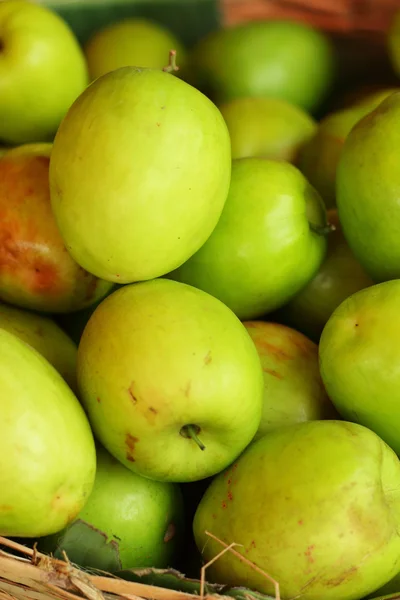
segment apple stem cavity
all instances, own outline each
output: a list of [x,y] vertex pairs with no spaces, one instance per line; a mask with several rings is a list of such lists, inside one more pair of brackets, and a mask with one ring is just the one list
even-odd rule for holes
[[336,230],[336,229],[335,225],[327,223],[326,225],[317,225],[309,222],[309,226],[312,232],[316,233],[318,235],[325,236],[332,232]]
[[177,66],[176,61],[176,57],[177,53],[176,50],[170,50],[169,55],[169,64],[163,68],[163,71],[166,72],[171,73],[175,72],[179,70],[179,66]]
[[199,431],[200,433],[200,428],[196,425],[189,424],[182,427],[180,431],[180,434],[184,437],[188,439],[192,439],[203,452],[206,448],[205,446],[199,438],[198,435]]

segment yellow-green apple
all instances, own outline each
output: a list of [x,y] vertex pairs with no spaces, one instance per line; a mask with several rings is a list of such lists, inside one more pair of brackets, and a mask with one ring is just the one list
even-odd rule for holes
[[54,367],[38,352],[11,332],[0,327],[0,407],[2,417],[0,421],[0,451],[3,458],[0,470],[0,536],[35,537],[55,533],[74,520],[88,499],[94,483],[96,467],[96,456],[94,440],[87,418],[79,401]]
[[240,98],[219,106],[230,133],[233,159],[253,156],[265,158],[286,160],[293,163],[296,159],[299,148],[307,142],[313,135],[317,126],[313,118],[301,108],[284,100],[273,98]]
[[263,395],[263,377],[259,358],[255,346],[242,323],[222,302],[200,290],[171,280],[161,278],[150,281],[127,285],[112,293],[95,310],[84,330],[78,350],[77,374],[80,397],[97,438],[113,456],[139,475],[162,481],[185,482],[203,479],[215,474],[232,462],[252,440],[260,424]]
[[399,404],[400,400],[400,348],[398,342],[400,331],[400,323],[398,317],[398,307],[400,300],[400,280],[392,280],[360,290],[345,300],[332,314],[323,331],[320,342],[320,368],[322,377],[329,396],[343,418],[360,423],[368,427],[379,435],[400,455],[400,438],[399,434],[400,420]]
[[31,346],[46,358],[56,369],[74,392],[77,392],[76,379],[76,370],[77,346],[65,332],[50,318],[46,316],[1,303],[0,306],[0,327],[15,335]]
[[175,50],[179,69],[178,74],[186,67],[186,51],[179,39],[170,31],[160,23],[144,18],[135,18],[131,17],[110,24],[95,32],[85,44],[84,49],[91,79],[95,79],[117,68],[128,66],[144,67],[158,69],[162,69],[167,65],[170,51]]
[[263,411],[260,424],[255,439],[259,438],[271,431],[280,427],[305,421],[339,417],[327,395],[319,372],[318,353],[318,346],[302,334],[293,329],[273,322],[257,321],[245,321],[244,324],[257,349],[261,362],[264,378],[264,394]]
[[101,278],[118,283],[129,283],[158,277],[179,266],[201,247],[217,224],[228,194],[231,168],[231,153],[229,133],[221,113],[212,102],[192,86],[167,72],[142,68],[124,67],[106,74],[93,82],[71,107],[57,132],[51,157],[50,172],[51,203],[58,225],[69,252],[81,266]]
[[[390,580],[400,569],[400,463],[394,452],[374,433],[361,425],[333,420],[329,421],[311,421],[280,428],[253,443],[229,469],[215,478],[201,500],[194,519],[194,531],[198,547],[202,553],[204,562],[211,560],[221,549],[221,545],[208,536],[208,531],[226,544],[237,543],[236,550],[279,583],[282,598],[301,598],[305,600],[358,600]],[[264,575],[228,552],[206,569],[209,580],[232,586],[242,586],[275,596],[274,584]]]
[[51,141],[61,120],[72,103],[88,84],[86,60],[75,36],[65,21],[54,12],[40,3],[21,0],[3,0],[0,4],[0,140],[12,144],[43,141]]

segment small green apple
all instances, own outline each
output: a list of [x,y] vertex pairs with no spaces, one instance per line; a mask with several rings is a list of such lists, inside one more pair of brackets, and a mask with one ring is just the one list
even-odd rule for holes
[[318,360],[318,346],[302,334],[288,327],[276,323],[259,321],[246,321],[244,324],[257,349],[263,370],[264,380],[264,395],[263,412],[258,430],[254,439],[258,439],[269,432],[282,426],[305,421],[338,417],[327,395],[320,376]]
[[129,283],[158,277],[179,266],[201,247],[217,224],[228,194],[231,168],[231,153],[229,133],[221,113],[211,101],[193,87],[169,73],[157,70],[125,67],[108,73],[91,84],[72,106],[57,132],[51,156],[50,171],[51,201],[56,220],[69,252],[82,267],[101,278],[117,283]]
[[85,44],[84,49],[91,79],[95,79],[117,68],[128,66],[144,67],[158,69],[163,69],[167,64],[170,50],[175,50],[180,71],[185,69],[186,63],[186,51],[181,43],[174,34],[157,22],[143,18],[128,18],[112,23],[100,30],[95,32]]
[[284,99],[309,111],[316,109],[325,98],[333,82],[335,67],[334,53],[329,39],[321,32],[303,23],[286,20],[266,20],[249,22],[213,31],[199,42],[192,52],[192,65],[197,75],[198,85],[208,93],[213,100],[219,103],[242,97],[267,97]]
[[[311,421],[277,429],[250,445],[233,465],[214,479],[201,501],[195,516],[193,527],[198,547],[206,563],[221,551],[221,546],[205,533],[210,532],[226,544],[237,543],[235,550],[279,582],[281,597],[309,600],[357,600],[388,582],[400,569],[400,463],[393,451],[374,433],[361,425],[333,420],[329,421]],[[207,578],[229,586],[244,586],[270,595],[274,594],[274,585],[263,575],[228,551],[207,569]]]
[[335,309],[347,298],[354,293],[374,283],[354,256],[342,232],[336,209],[330,209],[327,214],[329,223],[335,227],[328,237],[328,248],[326,258],[314,278],[286,305],[275,316],[281,321],[301,331],[315,341],[319,341],[323,328]]
[[61,120],[75,99],[87,87],[88,79],[86,61],[78,42],[68,25],[54,12],[39,3],[22,0],[3,0],[0,4],[0,140],[7,143],[14,144],[52,140]]
[[200,290],[168,279],[155,280],[123,286],[103,301],[91,316],[80,341],[77,368],[80,397],[97,438],[113,456],[139,475],[162,481],[185,482],[203,479],[215,474],[232,462],[252,440],[260,423],[263,393],[263,380],[260,362],[256,349],[244,326],[222,302]]
[[88,499],[94,483],[96,467],[95,445],[89,424],[81,404],[57,371],[41,354],[12,333],[0,327],[0,409],[2,417],[0,421],[0,453],[3,458],[0,467],[0,536],[32,537],[48,535],[61,530],[76,517]]
[[377,433],[400,455],[400,414],[399,410],[400,396],[400,374],[398,366],[400,362],[400,348],[398,343],[400,332],[400,322],[398,308],[400,300],[400,280],[393,280],[366,288],[352,295],[337,308],[330,318],[325,327],[320,340],[320,365],[322,378],[329,396],[339,412],[345,419],[363,424]]
[[233,160],[230,191],[221,217],[215,229],[200,250],[178,269],[171,273],[169,277],[204,290],[220,299],[235,312],[240,319],[254,319],[266,314],[286,303],[314,276],[324,259],[326,248],[326,237],[316,231],[323,231],[326,224],[325,208],[319,195],[297,168],[287,162],[253,158]]
[[0,328],[9,331],[37,350],[58,371],[74,392],[77,392],[76,379],[76,370],[77,346],[65,332],[51,319],[43,315],[23,310],[1,303],[0,306]]
[[0,300],[20,307],[44,312],[55,313],[69,312],[89,306],[104,296],[112,284],[97,278],[80,267],[67,252],[51,210],[49,184],[49,167],[51,144],[27,144],[11,150],[0,158]]
[[255,156],[256,157],[285,160],[292,162],[296,161],[298,149],[311,138],[316,129],[316,123],[312,117],[299,107],[283,100],[272,98],[240,98],[219,106],[230,133],[233,159]]
[[399,190],[400,186],[400,159],[397,152],[400,141],[400,131],[397,125],[400,118],[400,92],[391,95],[375,109],[357,123],[347,138],[340,158],[337,175],[336,197],[339,217],[345,238],[354,254],[366,271],[375,282],[379,282],[400,277],[400,239],[398,229],[398,222],[400,218]]
[[[85,505],[75,520],[64,530],[42,541],[42,548],[61,560],[65,551],[69,560],[83,567],[111,572],[119,570],[144,567],[165,568],[172,565],[182,543],[184,510],[181,491],[177,484],[158,482],[139,476],[126,468],[98,444],[96,477],[92,491]],[[102,537],[105,543],[106,549],[98,543]]]

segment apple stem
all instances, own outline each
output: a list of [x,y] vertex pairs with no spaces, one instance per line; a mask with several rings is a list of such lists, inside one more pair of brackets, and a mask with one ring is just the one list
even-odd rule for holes
[[171,73],[179,70],[179,66],[177,66],[176,61],[176,56],[177,54],[176,50],[170,50],[169,55],[169,64],[163,68],[163,71],[166,72]]
[[206,448],[205,446],[199,438],[198,435],[199,429],[197,426],[193,425],[186,425],[181,429],[181,434],[185,437],[191,439],[197,444],[200,449],[200,450],[204,451]]
[[318,235],[325,236],[332,232],[336,230],[336,229],[335,225],[328,223],[325,225],[316,225],[312,223],[309,223],[309,226],[312,232],[316,233]]

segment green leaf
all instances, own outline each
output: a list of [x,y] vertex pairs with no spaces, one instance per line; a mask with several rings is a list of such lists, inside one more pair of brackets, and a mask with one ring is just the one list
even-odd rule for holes
[[121,564],[119,553],[118,541],[114,539],[109,540],[105,534],[88,523],[78,519],[58,534],[43,539],[38,548],[47,553],[52,553],[55,558],[64,559],[64,551],[70,561],[84,568],[95,568],[102,571],[113,572],[117,571],[121,569]]

